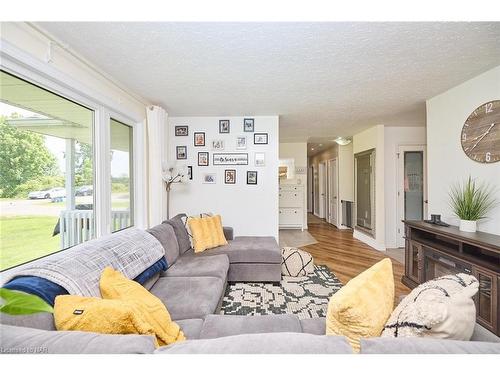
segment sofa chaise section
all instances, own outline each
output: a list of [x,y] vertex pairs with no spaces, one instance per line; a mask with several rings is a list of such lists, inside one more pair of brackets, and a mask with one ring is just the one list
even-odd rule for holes
[[205,257],[224,254],[228,256],[230,265],[227,278],[229,282],[272,282],[276,283],[281,281],[281,264],[282,258],[280,248],[274,237],[239,236],[229,241],[227,245],[208,250],[201,253],[196,253],[192,250],[188,251],[183,257]]
[[215,313],[224,294],[225,283],[217,277],[160,277],[150,290],[150,292],[161,300],[167,308],[173,320],[194,319],[202,319],[207,315]]

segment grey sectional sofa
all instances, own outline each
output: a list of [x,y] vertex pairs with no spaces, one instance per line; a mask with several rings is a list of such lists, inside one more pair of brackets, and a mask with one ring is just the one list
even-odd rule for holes
[[[44,313],[22,316],[0,315],[0,353],[145,353],[166,354],[191,353],[353,353],[345,337],[325,335],[325,318],[299,320],[295,315],[241,316],[217,315],[228,281],[255,281],[278,282],[281,277],[281,252],[274,238],[260,237],[233,237],[232,228],[225,228],[225,234],[230,244],[195,255],[191,248],[188,235],[179,216],[147,231],[161,243],[165,251],[165,258],[169,266],[167,270],[156,275],[146,283],[145,287],[164,302],[173,319],[179,324],[188,340],[155,350],[153,337],[136,335],[108,335],[82,332],[56,331],[52,314]],[[472,342],[454,342],[450,340],[404,339],[378,339],[362,340],[361,353],[407,352],[500,353],[500,339],[478,325]],[[8,279],[8,273],[2,275],[3,280]],[[99,246],[98,238],[94,243]]]

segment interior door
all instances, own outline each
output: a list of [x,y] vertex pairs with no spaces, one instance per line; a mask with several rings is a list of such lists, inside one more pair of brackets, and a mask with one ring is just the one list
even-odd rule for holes
[[326,214],[326,167],[325,162],[320,162],[319,165],[318,175],[319,199],[319,217],[321,218],[325,218]]
[[328,222],[336,226],[337,226],[338,210],[338,190],[337,175],[337,160],[333,159],[328,161]]
[[398,154],[398,216],[399,218],[397,228],[397,243],[398,247],[404,247],[404,225],[401,220],[424,220],[427,216],[427,192],[426,169],[426,149],[422,144],[417,146],[400,146]]

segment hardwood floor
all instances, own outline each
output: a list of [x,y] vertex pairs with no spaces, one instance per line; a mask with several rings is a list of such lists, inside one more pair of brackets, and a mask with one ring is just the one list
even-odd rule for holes
[[[352,231],[341,231],[337,229],[332,225],[325,222],[317,223],[316,221],[308,224],[308,230],[316,239],[319,243],[303,247],[302,248],[310,253],[313,257],[316,264],[322,264],[328,266],[331,270],[340,280],[344,284],[357,275],[382,259],[387,257],[384,253],[376,250],[358,240],[353,238]],[[405,286],[401,282],[401,277],[404,273],[404,266],[392,258],[395,286],[395,303],[397,304],[399,300],[399,296],[410,293],[410,289]]]

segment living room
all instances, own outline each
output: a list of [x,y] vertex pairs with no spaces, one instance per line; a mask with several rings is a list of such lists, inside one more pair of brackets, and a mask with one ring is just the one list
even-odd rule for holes
[[[319,16],[263,19],[253,14],[248,20],[228,11],[227,16],[180,17],[167,20],[129,15],[116,18],[71,17],[65,7],[56,15],[19,15],[14,6],[1,26],[0,117],[1,172],[0,201],[1,353],[6,354],[89,354],[152,354],[155,359],[171,354],[352,354],[365,364],[380,357],[365,354],[500,354],[500,47],[500,23],[489,14],[443,16],[444,8],[425,23],[405,14],[393,16],[354,16],[351,9],[343,19],[325,20]],[[464,370],[470,356],[453,356]],[[485,366],[496,356],[482,356]]]

